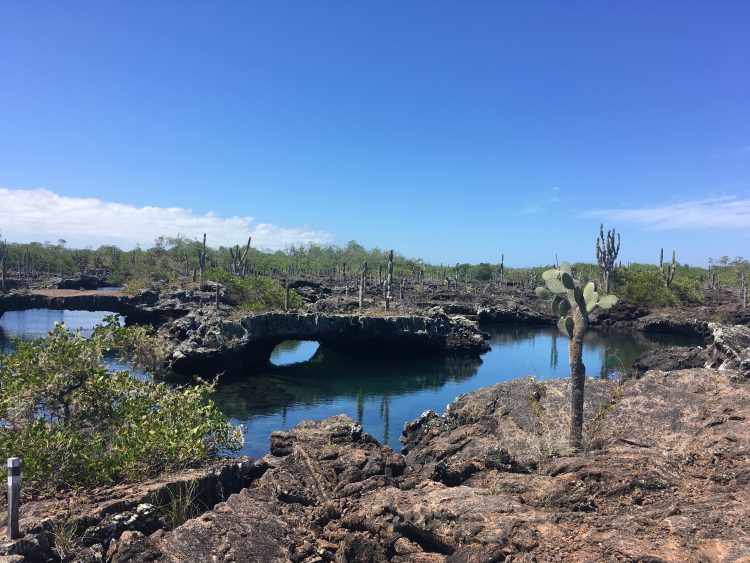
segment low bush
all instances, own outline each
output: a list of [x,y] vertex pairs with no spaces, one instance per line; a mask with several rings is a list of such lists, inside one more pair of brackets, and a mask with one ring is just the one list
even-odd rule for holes
[[131,332],[130,327],[118,327],[114,334],[105,327],[98,328],[90,339],[70,331],[63,325],[57,325],[47,337],[19,344],[11,355],[0,356],[0,452],[3,457],[19,456],[23,462],[25,491],[33,496],[45,495],[64,488],[105,484],[144,477],[162,471],[191,465],[224,451],[238,451],[244,440],[242,429],[230,424],[208,398],[214,387],[213,383],[203,382],[195,386],[173,387],[148,379],[138,379],[126,371],[115,371],[102,364],[103,353],[119,343],[131,345],[139,335]]
[[681,304],[694,304],[703,302],[703,295],[698,281],[681,277],[679,270],[669,288],[665,287],[663,277],[658,267],[638,264],[625,269],[617,268],[615,276],[618,295],[628,302],[649,307],[663,307]]
[[[278,280],[258,277],[239,277],[220,270],[215,269],[208,272],[207,278],[220,283],[224,287],[227,298],[230,304],[250,310],[267,310],[282,309],[284,305],[286,288]],[[300,308],[304,303],[300,295],[290,289],[289,302],[290,309]]]

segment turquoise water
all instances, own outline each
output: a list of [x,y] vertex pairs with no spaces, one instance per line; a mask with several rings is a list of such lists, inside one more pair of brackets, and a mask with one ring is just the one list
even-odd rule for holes
[[[273,351],[270,366],[241,378],[222,381],[213,399],[220,409],[234,421],[248,426],[247,443],[242,453],[256,457],[267,453],[270,434],[274,430],[292,428],[304,419],[318,419],[342,412],[361,422],[366,432],[400,450],[398,438],[404,423],[417,417],[424,411],[430,409],[440,412],[458,395],[485,386],[532,374],[538,378],[567,377],[567,341],[553,327],[484,327],[491,335],[491,350],[480,357],[436,356],[401,357],[391,355],[386,348],[367,355],[347,353],[320,346],[314,342],[284,342]],[[618,377],[622,370],[630,368],[635,358],[645,351],[668,345],[693,345],[701,342],[687,337],[646,335],[641,333],[604,333],[591,330],[587,335],[584,347],[584,361],[589,375],[596,377]],[[31,338],[43,335],[57,322],[63,322],[72,328],[90,329],[109,314],[100,312],[32,310],[21,312],[8,312],[0,318],[0,353],[12,350],[12,337]]]

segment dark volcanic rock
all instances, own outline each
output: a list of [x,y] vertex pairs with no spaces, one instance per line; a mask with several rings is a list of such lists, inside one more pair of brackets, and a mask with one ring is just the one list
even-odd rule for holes
[[595,309],[590,315],[590,322],[591,326],[612,327],[616,327],[620,329],[632,328],[637,320],[649,314],[649,309],[619,300],[616,305],[610,309],[606,310],[599,308]]
[[89,290],[95,290],[102,285],[102,280],[98,277],[94,275],[90,275],[82,274],[80,277],[61,280],[57,285],[58,289]]
[[648,333],[656,333],[677,334],[705,338],[710,335],[707,321],[679,316],[674,316],[662,313],[654,313],[638,319],[635,325],[635,329]]
[[703,367],[708,363],[709,356],[705,348],[697,347],[692,347],[670,346],[672,347],[660,348],[646,352],[638,357],[634,362],[633,367],[640,372],[645,372],[651,370],[657,370],[668,371],[680,369]]
[[424,316],[381,316],[291,313],[266,313],[245,317],[237,321],[225,319],[225,314],[206,309],[192,312],[181,320],[163,328],[160,332],[171,338],[180,340],[170,357],[169,364],[174,371],[188,375],[195,373],[243,373],[249,365],[264,364],[277,344],[285,340],[315,340],[327,346],[373,352],[386,349],[391,353],[458,353],[479,354],[489,349],[487,342],[488,335],[479,329],[476,323],[459,316],[448,317],[439,309],[431,310]]

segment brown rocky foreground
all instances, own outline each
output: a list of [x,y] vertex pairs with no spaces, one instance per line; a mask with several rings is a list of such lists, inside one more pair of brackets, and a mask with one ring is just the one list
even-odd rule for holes
[[[428,411],[403,429],[404,456],[378,443],[345,415],[305,422],[291,431],[273,433],[270,455],[254,463],[233,464],[180,479],[201,481],[203,514],[171,527],[164,509],[164,483],[126,487],[81,501],[76,510],[75,537],[64,547],[68,561],[268,562],[301,561],[489,562],[494,561],[750,561],[750,328],[709,324],[712,345],[669,360],[672,367],[695,361],[711,366],[667,371],[654,369],[628,382],[588,380],[586,399],[585,452],[573,453],[565,446],[569,383],[566,379],[542,381],[525,378],[484,388],[457,398],[442,416]],[[51,561],[64,536],[65,500],[50,500],[23,506],[25,538],[4,548],[5,561]]]
[[[739,371],[698,368],[667,372],[655,370],[627,383],[588,381],[586,452],[573,456],[565,447],[565,409],[568,383],[564,379],[541,382],[526,378],[485,388],[456,399],[442,416],[427,412],[404,430],[405,457],[369,438],[349,417],[335,416],[272,435],[271,453],[254,466],[257,476],[248,487],[173,530],[126,531],[100,548],[99,557],[112,562],[394,561],[398,562],[567,561],[750,561],[750,381]],[[78,560],[100,560],[89,548],[78,553]]]

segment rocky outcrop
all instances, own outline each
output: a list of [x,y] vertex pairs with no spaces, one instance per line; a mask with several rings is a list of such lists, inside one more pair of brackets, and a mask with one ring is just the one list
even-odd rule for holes
[[103,280],[96,275],[82,274],[75,278],[64,279],[58,282],[57,287],[58,289],[77,290],[95,290],[103,285]]
[[723,370],[738,370],[746,377],[750,377],[750,327],[739,325],[730,326],[717,323],[710,323],[709,327],[712,342],[707,351],[709,358],[707,366]]
[[463,353],[478,354],[488,350],[487,335],[478,328],[477,324],[459,316],[448,316],[439,309],[433,309],[424,316],[376,316],[309,313],[263,313],[232,320],[225,315],[205,309],[193,312],[162,328],[160,333],[177,343],[168,363],[171,369],[181,374],[244,373],[250,366],[266,363],[274,347],[283,340],[314,340],[331,347],[358,350],[369,354],[390,353]]
[[674,315],[663,313],[652,313],[638,319],[634,326],[635,329],[648,333],[654,333],[675,334],[705,338],[710,335],[707,321],[678,315]]
[[750,327],[742,325],[727,325],[719,323],[707,323],[706,327],[707,335],[706,339],[711,343],[702,347],[684,347],[676,346],[657,349],[644,353],[635,360],[633,366],[639,373],[655,369],[667,371],[697,367],[702,367],[736,371],[750,378]]
[[556,437],[566,435],[563,404],[567,393],[567,381],[536,382],[530,379],[501,384],[458,398],[442,416],[430,412],[406,427],[404,441],[411,446],[405,458],[376,442],[348,417],[336,416],[317,422],[306,421],[291,431],[273,434],[271,454],[262,460],[269,468],[253,485],[172,531],[124,534],[109,554],[113,561],[344,561],[444,562],[467,561],[741,561],[750,551],[750,395],[747,382],[728,371],[693,369],[669,372],[652,372],[623,384],[588,382],[588,448],[578,455],[555,448]]
[[109,548],[117,543],[122,535],[151,534],[168,526],[169,518],[178,516],[170,503],[188,490],[193,491],[192,501],[186,506],[182,507],[187,515],[195,515],[210,509],[246,487],[266,470],[266,466],[246,458],[231,460],[220,460],[195,468],[133,484],[129,483],[92,491],[71,499],[59,498],[21,503],[20,528],[23,538],[0,546],[0,560],[5,556],[20,556],[27,562],[59,560],[62,539],[61,534],[70,534],[70,539],[79,538],[64,547],[70,554],[77,551],[76,561],[101,561]]
[[709,356],[705,347],[698,347],[668,346],[670,347],[658,348],[647,352],[636,358],[633,364],[633,368],[641,373],[651,370],[656,370],[671,371],[675,370],[701,367],[705,367],[709,360]]

